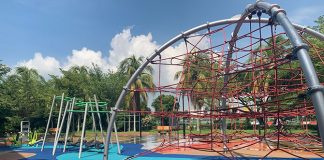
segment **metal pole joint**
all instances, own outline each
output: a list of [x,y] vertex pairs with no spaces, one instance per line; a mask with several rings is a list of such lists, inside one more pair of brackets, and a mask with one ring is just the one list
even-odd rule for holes
[[297,53],[300,49],[304,49],[308,51],[309,51],[309,46],[307,44],[303,43],[299,44],[298,45],[293,47],[292,54],[296,55]]
[[307,44],[303,43],[299,44],[298,45],[293,47],[292,53],[287,55],[285,58],[291,60],[298,60],[297,52],[298,54],[299,50],[304,49],[308,51],[309,51],[309,46]]
[[210,30],[210,22],[207,21],[206,23],[206,27],[209,32]]
[[324,94],[324,86],[322,85],[316,85],[308,87],[307,92],[308,95],[310,95],[315,92],[320,91],[322,91]]
[[130,90],[127,86],[123,86],[123,90],[128,91]]
[[277,8],[280,9],[280,6],[277,4],[272,4],[268,10],[267,13],[268,14],[270,15],[271,11],[273,8]]
[[161,56],[161,52],[158,51],[160,50],[155,49],[154,52],[157,56]]
[[181,32],[181,35],[184,40],[187,41],[188,36],[183,32]]
[[283,9],[281,9],[277,8],[274,12],[273,10],[271,17],[274,19],[276,19],[276,17],[278,14],[279,13],[284,13],[286,16],[286,11]]

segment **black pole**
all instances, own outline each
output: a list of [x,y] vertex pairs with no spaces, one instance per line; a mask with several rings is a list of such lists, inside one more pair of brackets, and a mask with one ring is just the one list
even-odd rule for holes
[[[183,137],[185,140],[186,134],[186,132],[184,131],[186,130],[185,126],[186,128],[185,123],[185,117],[183,117]],[[184,113],[184,93],[182,93],[182,103],[183,115]]]
[[[140,104],[140,95],[139,91],[135,91],[135,99],[136,107],[137,111],[141,111]],[[142,138],[142,129],[141,116],[141,112],[139,112],[139,126],[140,138]],[[136,122],[136,117],[134,121]]]

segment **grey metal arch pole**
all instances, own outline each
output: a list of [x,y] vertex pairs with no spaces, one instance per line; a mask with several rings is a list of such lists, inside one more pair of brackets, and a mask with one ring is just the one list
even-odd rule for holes
[[[184,32],[183,33],[176,36],[164,44],[160,47],[150,56],[147,59],[138,69],[132,76],[128,82],[127,83],[120,95],[116,103],[114,108],[112,110],[112,115],[111,115],[107,130],[107,133],[103,159],[108,160],[108,152],[110,141],[111,134],[112,130],[118,110],[131,85],[135,80],[137,77],[151,61],[163,51],[167,48],[188,35],[192,34],[201,30],[203,30],[212,27],[233,23],[237,23],[241,19],[235,18],[237,19],[231,18],[233,19],[228,19],[216,21],[209,23],[204,24],[191,29]],[[321,40],[324,40],[324,35],[313,30],[300,25],[294,24],[292,24],[295,28],[299,30],[303,30],[304,32],[313,36]],[[251,21],[246,19],[242,19],[241,23],[247,23],[252,22],[254,23],[259,22],[259,19],[251,19]],[[263,23],[268,23],[268,19],[261,19],[260,22]],[[324,113],[324,109],[322,112]]]
[[[267,14],[272,18],[274,22],[282,26],[288,37],[294,47],[292,54],[297,56],[306,79],[306,82],[308,86],[308,94],[310,95],[313,105],[315,109],[317,121],[319,129],[321,136],[322,143],[322,147],[324,147],[324,91],[324,87],[320,83],[314,67],[310,57],[308,53],[308,45],[304,44],[301,38],[291,22],[288,19],[284,10],[279,8],[281,7],[276,4],[272,4],[262,1],[258,1],[254,4],[251,4],[247,6],[245,10],[242,14],[240,19],[234,31],[233,38],[233,42],[237,38],[237,34],[243,22],[250,13],[260,10],[264,10],[266,14]],[[323,40],[323,35],[317,32],[317,33],[312,31],[308,33]],[[230,51],[234,49],[232,45],[229,47],[232,47]]]

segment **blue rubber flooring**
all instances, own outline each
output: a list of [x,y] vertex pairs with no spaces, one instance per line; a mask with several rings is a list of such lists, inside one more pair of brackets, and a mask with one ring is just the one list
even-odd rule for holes
[[[52,156],[53,143],[46,143],[45,147],[43,152],[40,151],[42,145],[36,146],[6,147],[0,147],[0,151],[10,151],[10,150],[29,153],[35,153],[36,155],[29,158],[20,158],[23,160],[79,160],[78,155],[79,147],[68,147],[67,152],[63,153],[63,146],[61,145],[58,146],[55,156]],[[205,160],[221,160],[227,158],[216,156],[193,155],[171,154],[166,155],[164,154],[154,153],[150,153],[133,159],[140,160],[196,160],[200,159]],[[130,158],[135,155],[143,152],[148,151],[143,149],[141,144],[121,144],[121,154],[117,154],[117,145],[112,145],[109,151],[109,160],[120,160]],[[85,149],[82,153],[81,160],[101,160],[103,157],[103,150],[89,149]],[[295,160],[298,158],[267,158],[267,160]],[[236,158],[239,159],[247,159],[258,160],[258,157],[252,157],[248,158]],[[315,160],[319,160],[319,158]]]

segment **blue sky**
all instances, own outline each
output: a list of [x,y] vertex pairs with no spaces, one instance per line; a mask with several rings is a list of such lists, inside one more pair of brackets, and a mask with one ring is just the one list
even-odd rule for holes
[[[19,65],[24,65],[41,70],[41,74],[45,75],[49,73],[57,73],[58,67],[65,68],[78,63],[83,64],[89,64],[84,60],[91,59],[95,61],[100,61],[101,65],[111,67],[115,65],[114,61],[118,61],[128,55],[121,52],[133,52],[132,49],[140,48],[137,46],[132,46],[140,42],[144,45],[138,51],[149,51],[153,48],[162,44],[174,36],[181,32],[201,24],[231,17],[242,12],[247,4],[255,2],[254,0],[238,1],[240,0],[205,0],[203,1],[185,0],[81,0],[12,0],[8,1],[1,1],[0,10],[0,60],[4,63],[12,67]],[[319,16],[324,14],[324,0],[269,0],[270,3],[276,3],[282,6],[287,12],[292,21],[304,25],[314,25],[313,21]],[[127,41],[128,49],[123,48],[124,41],[118,39],[118,37]],[[114,54],[120,57],[114,59],[110,54]],[[146,50],[144,42],[150,43]]]

